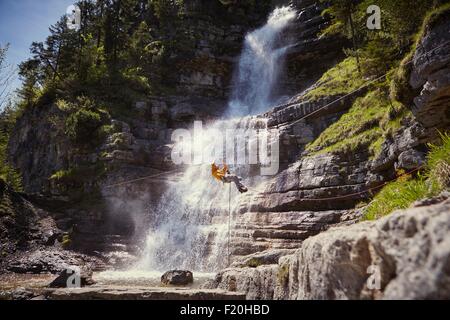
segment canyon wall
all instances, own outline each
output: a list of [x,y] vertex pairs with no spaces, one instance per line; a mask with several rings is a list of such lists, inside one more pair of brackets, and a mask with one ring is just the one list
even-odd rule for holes
[[[398,212],[374,222],[355,223],[361,219],[361,209],[352,209],[360,202],[370,197],[370,189],[392,179],[397,168],[409,170],[422,166],[424,160],[423,145],[437,136],[440,129],[448,128],[448,114],[450,107],[448,100],[449,83],[447,78],[450,61],[450,38],[447,31],[450,21],[448,13],[426,28],[413,57],[408,80],[410,92],[416,94],[410,106],[416,117],[407,123],[392,137],[384,142],[378,157],[370,159],[366,153],[348,153],[309,155],[304,150],[304,132],[310,133],[310,140],[314,139],[320,119],[337,117],[347,102],[333,104],[327,107],[321,116],[301,121],[300,131],[295,120],[326,105],[328,100],[309,108],[310,102],[299,100],[298,104],[276,108],[268,113],[273,124],[283,123],[282,129],[298,147],[286,144],[296,154],[297,160],[269,182],[263,192],[249,195],[238,213],[233,247],[234,261],[230,268],[223,270],[209,286],[245,292],[249,299],[444,299],[449,297],[449,235],[448,230],[450,215],[448,192],[434,199],[416,203],[414,208]],[[380,287],[375,290],[367,287],[371,266],[376,266],[380,272]]]

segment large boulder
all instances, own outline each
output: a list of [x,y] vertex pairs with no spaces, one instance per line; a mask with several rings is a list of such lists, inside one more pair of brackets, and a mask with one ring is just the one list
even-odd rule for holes
[[[49,284],[48,288],[67,288],[71,286],[83,287],[95,284],[95,282],[92,277],[92,271],[90,270],[82,269],[76,270],[68,268],[62,271],[57,278],[56,278]],[[79,282],[78,284],[74,277],[79,277]]]
[[162,275],[161,279],[161,283],[165,285],[183,285],[181,286],[188,285],[192,283],[193,283],[193,273],[189,271],[181,270],[171,270],[173,271],[169,271]]

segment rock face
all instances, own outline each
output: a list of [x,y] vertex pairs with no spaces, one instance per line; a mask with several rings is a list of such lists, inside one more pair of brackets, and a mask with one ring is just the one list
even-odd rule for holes
[[409,81],[412,88],[420,93],[414,100],[414,106],[413,111],[419,121],[429,130],[431,135],[436,135],[436,128],[441,130],[447,128],[450,124],[450,36],[448,32],[449,26],[450,14],[448,11],[427,27],[414,55],[412,63],[412,70]]
[[[294,39],[294,45],[290,49],[287,56],[287,69],[285,75],[280,81],[279,87],[283,87],[283,94],[295,95],[312,85],[325,71],[337,62],[343,57],[343,53],[342,48],[348,46],[347,40],[337,36],[329,37],[319,37],[318,33],[327,26],[329,22],[327,18],[321,15],[322,11],[326,8],[326,3],[312,0],[295,0],[289,2],[295,7],[299,13],[299,18],[288,28],[286,36]],[[320,56],[320,62],[316,57]],[[283,3],[287,5],[287,1]]]
[[308,238],[294,254],[282,256],[276,264],[261,265],[256,267],[228,268],[218,274],[214,287],[245,292],[250,299],[450,299],[450,274],[449,270],[450,248],[450,198],[440,203],[426,207],[419,207],[397,212],[378,221],[361,223],[350,226],[333,228],[313,237]]
[[[305,151],[306,145],[314,140],[331,124],[350,108],[355,99],[365,94],[366,90],[359,90],[340,100],[341,96],[330,96],[312,102],[300,94],[290,99],[289,103],[275,107],[264,115],[268,120],[268,126],[280,130],[280,164],[281,172],[267,182],[262,191],[249,193],[239,206],[233,244],[233,254],[237,256],[249,254],[268,249],[287,249],[296,247],[309,237],[325,230],[331,226],[360,217],[359,210],[350,210],[359,203],[369,199],[372,192],[377,192],[386,182],[395,178],[396,170],[412,171],[425,163],[426,143],[433,140],[437,132],[449,127],[448,115],[450,106],[448,99],[450,86],[447,80],[449,59],[448,13],[428,26],[414,56],[410,80],[412,86],[418,92],[412,108],[416,118],[412,120],[404,120],[400,129],[382,143],[379,155],[374,158],[365,150],[357,150],[351,153],[345,152],[311,155]],[[427,53],[434,48],[433,54]]]
[[0,178],[0,239],[1,251],[3,256],[9,255],[19,251],[39,246],[51,246],[62,236],[62,232],[57,227],[53,219],[49,216],[47,212],[36,207],[21,194],[14,191]]
[[0,269],[2,273],[12,272],[23,274],[28,273],[32,274],[45,273],[58,273],[70,266],[85,266],[86,269],[102,269],[103,262],[99,259],[70,251],[63,250],[62,245],[63,237],[68,235],[59,229],[55,220],[50,213],[36,206],[26,198],[26,195],[18,193],[12,190],[0,179],[0,250],[1,254],[0,265]]
[[190,284],[194,281],[192,272],[183,270],[174,270],[164,273],[161,277],[161,283],[165,285],[182,285],[182,286]]

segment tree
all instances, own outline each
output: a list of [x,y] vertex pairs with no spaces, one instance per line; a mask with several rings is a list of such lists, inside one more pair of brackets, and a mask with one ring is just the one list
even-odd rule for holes
[[5,45],[7,46],[1,47],[0,45],[0,111],[4,109],[11,97],[11,93],[12,85],[15,79],[16,75],[16,68],[7,63],[6,58],[7,52],[9,48],[9,44]]
[[354,16],[358,8],[358,4],[362,1],[358,0],[332,0],[330,5],[325,11],[324,9],[323,15],[327,15],[331,16],[332,20],[332,25],[326,29],[323,33],[341,33],[350,38],[351,38],[353,45],[353,51],[356,57],[359,72],[361,71],[360,66],[360,61],[358,51],[358,31],[355,25]]
[[38,90],[42,88],[43,82],[43,72],[39,69],[41,69],[41,65],[39,60],[35,59],[30,59],[19,64],[19,75],[22,81],[22,85],[18,92],[19,98],[23,100],[26,104],[31,105],[34,101],[37,96]]
[[16,72],[15,68],[6,63],[6,54],[10,45],[0,47],[0,178],[10,184],[15,190],[22,190],[21,177],[18,171],[13,168],[7,161],[7,154],[6,150],[8,145],[9,135],[14,125],[17,112],[13,105],[13,102],[11,98],[11,85],[14,79]]
[[[394,1],[390,0],[381,0],[377,2],[382,11],[382,15],[384,23],[383,26],[384,31],[391,37],[393,45],[397,48],[403,48],[410,45],[412,39],[412,35],[415,34],[422,23],[423,19],[426,14],[435,4],[435,0],[398,0]],[[370,0],[365,0],[366,5],[370,4]]]

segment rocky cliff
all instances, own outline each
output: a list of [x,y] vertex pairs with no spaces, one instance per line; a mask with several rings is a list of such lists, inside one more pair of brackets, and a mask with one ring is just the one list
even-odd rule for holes
[[[444,299],[449,297],[449,288],[450,274],[448,269],[450,256],[449,235],[450,205],[448,193],[425,205],[418,202],[415,208],[397,212],[376,222],[366,222],[348,226],[336,227],[305,240],[297,250],[291,253],[271,250],[234,262],[235,268],[225,269],[216,276],[216,280],[209,286],[235,291],[246,292],[248,299]],[[377,282],[372,283],[371,275],[377,276],[372,280]]]

